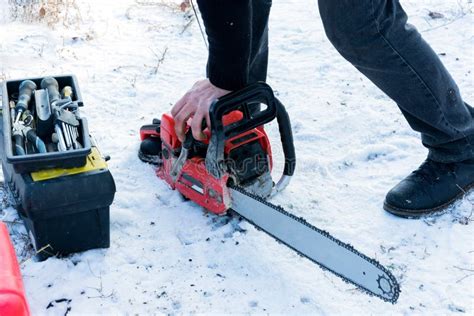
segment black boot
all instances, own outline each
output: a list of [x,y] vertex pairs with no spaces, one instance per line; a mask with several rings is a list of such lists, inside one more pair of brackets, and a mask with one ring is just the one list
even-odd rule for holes
[[455,163],[440,163],[427,159],[421,166],[388,192],[384,204],[384,209],[389,212],[395,215],[407,218],[415,218],[441,211],[466,194],[470,189],[474,187],[474,159]]
[[162,143],[160,135],[161,120],[154,118],[152,124],[144,125],[140,128],[140,134],[146,138],[141,142],[140,147],[138,154],[139,159],[144,162],[156,165],[162,165]]
[[162,144],[161,139],[157,137],[150,137],[143,140],[140,145],[140,149],[138,153],[139,159],[144,162],[156,165],[160,165],[162,162],[161,151],[162,153],[162,147],[161,149]]

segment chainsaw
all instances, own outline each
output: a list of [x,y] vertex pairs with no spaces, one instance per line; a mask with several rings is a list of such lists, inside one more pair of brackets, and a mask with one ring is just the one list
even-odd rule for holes
[[[156,174],[185,197],[218,216],[233,211],[270,236],[322,267],[369,294],[393,303],[397,301],[400,291],[399,285],[393,274],[379,263],[301,218],[287,212],[282,207],[274,205],[267,200],[280,192],[289,184],[295,170],[296,159],[290,120],[284,106],[274,95],[272,90],[267,84],[259,82],[220,98],[212,103],[209,111],[210,123],[203,132],[208,137],[203,141],[194,140],[189,126],[183,143],[178,139],[174,127],[175,123],[171,115],[163,114],[161,120],[153,119],[153,124],[142,126],[140,130],[141,144],[139,154],[141,160],[157,165]],[[272,179],[273,158],[269,139],[264,129],[264,125],[277,119],[284,158],[284,172],[275,184]]]

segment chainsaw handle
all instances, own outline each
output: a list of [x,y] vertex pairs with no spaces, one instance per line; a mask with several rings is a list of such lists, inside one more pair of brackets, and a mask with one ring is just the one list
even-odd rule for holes
[[[212,103],[209,111],[211,126],[211,135],[218,135],[228,139],[267,123],[271,121],[276,117],[277,111],[273,93],[270,87],[264,83],[256,83],[245,88],[226,95],[218,99]],[[243,119],[227,126],[223,126],[223,116],[235,110],[240,110],[243,115]],[[262,103],[268,106],[265,110],[252,114],[250,108],[251,104],[259,104]]]
[[[212,103],[210,109],[211,137],[206,157],[206,168],[214,177],[220,178],[225,170],[224,151],[224,145],[226,140],[257,127],[265,124],[277,118],[285,160],[284,176],[290,177],[294,174],[295,160],[296,162],[290,119],[282,103],[275,97],[271,88],[265,82],[259,82],[248,86],[241,90],[233,92],[220,98]],[[226,126],[223,123],[223,116],[235,110],[239,110],[244,114],[244,119]],[[253,104],[265,104],[267,108],[255,114],[251,114],[250,107]]]
[[276,98],[274,98],[277,105],[277,119],[282,146],[285,158],[285,164],[283,174],[285,176],[289,176],[291,177],[294,173],[296,162],[296,157],[292,132],[291,123],[289,116],[283,104]]

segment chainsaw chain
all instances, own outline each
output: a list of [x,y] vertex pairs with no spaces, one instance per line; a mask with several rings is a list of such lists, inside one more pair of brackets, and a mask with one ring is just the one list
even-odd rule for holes
[[[306,258],[320,266],[323,270],[331,272],[341,278],[345,282],[357,286],[357,288],[369,295],[377,297],[387,302],[394,304],[397,302],[400,292],[401,292],[399,284],[393,274],[376,260],[365,255],[356,250],[352,245],[343,242],[334,237],[329,233],[314,226],[307,222],[304,218],[296,216],[284,210],[281,206],[277,206],[271,203],[259,196],[248,192],[243,187],[232,185],[229,187],[247,196],[260,202],[306,226],[334,242],[339,246],[344,248],[357,255],[375,266],[389,277],[390,290],[388,292],[383,289],[380,282],[386,277],[380,276],[377,281],[380,288],[384,294],[392,294],[391,299],[385,297],[381,295],[372,292],[326,266],[307,256],[273,235],[269,232],[261,228],[250,220],[246,218],[246,220],[259,229],[263,231],[278,241],[284,244],[295,251],[301,256]],[[245,217],[239,214],[240,216]]]

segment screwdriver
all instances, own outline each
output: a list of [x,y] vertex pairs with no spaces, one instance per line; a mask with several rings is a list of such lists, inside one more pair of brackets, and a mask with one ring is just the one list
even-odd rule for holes
[[59,87],[58,83],[56,79],[52,77],[45,77],[41,82],[41,87],[42,89],[46,89],[48,93],[49,99],[51,105],[55,105],[56,102],[60,100],[61,96],[59,92]]
[[23,112],[25,112],[28,108],[28,104],[31,99],[33,92],[37,87],[35,83],[30,80],[26,80],[22,82],[21,83],[19,87],[19,96],[18,101],[15,107],[16,115],[15,123],[19,122],[20,119]]

